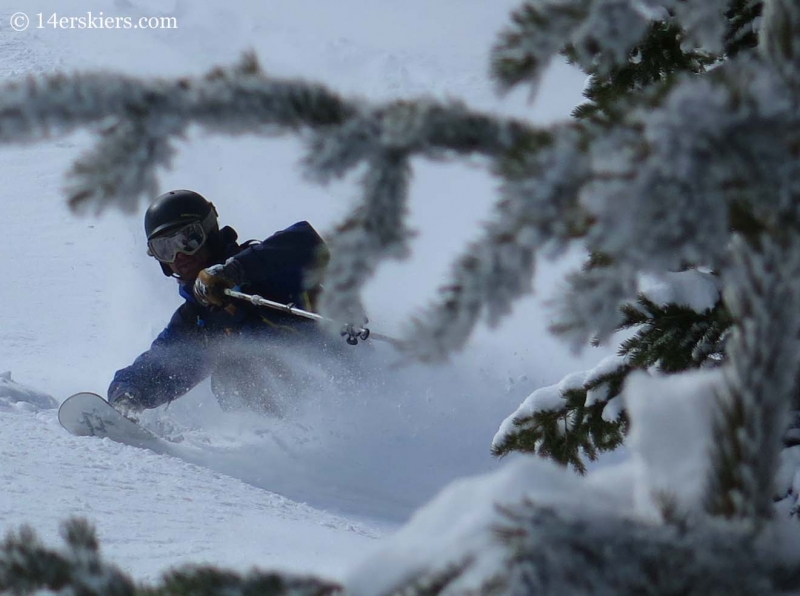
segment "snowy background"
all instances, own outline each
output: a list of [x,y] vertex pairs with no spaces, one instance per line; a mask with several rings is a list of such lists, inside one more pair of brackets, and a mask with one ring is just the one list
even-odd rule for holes
[[[577,254],[560,265],[543,264],[537,279],[537,296],[521,303],[498,331],[480,330],[468,350],[445,367],[389,369],[380,382],[356,391],[308,395],[287,420],[279,422],[242,414],[222,415],[205,385],[163,411],[149,412],[145,422],[182,441],[183,459],[168,458],[101,440],[71,437],[59,427],[53,407],[16,401],[16,385],[7,379],[0,381],[1,533],[22,523],[31,523],[48,542],[57,542],[58,521],[75,514],[96,523],[105,554],[139,579],[150,580],[180,562],[213,562],[243,570],[253,566],[313,571],[338,579],[452,479],[501,468],[488,452],[497,427],[533,389],[554,383],[570,371],[591,368],[604,354],[596,350],[576,358],[545,331],[548,321],[543,302],[551,296],[565,267],[579,262]],[[109,69],[144,76],[200,75],[215,65],[235,63],[243,51],[253,48],[267,74],[317,80],[345,94],[377,100],[425,95],[465,99],[471,107],[545,122],[567,117],[580,98],[584,75],[561,64],[554,66],[534,103],[522,92],[498,99],[486,75],[488,49],[516,2],[345,0],[241,1],[234,3],[139,0],[4,0],[0,5],[0,81],[59,70]],[[79,390],[104,392],[114,372],[146,348],[180,302],[175,286],[146,255],[140,219],[113,212],[78,219],[67,210],[61,193],[64,171],[88,145],[89,136],[75,135],[45,144],[0,148],[2,190],[0,371],[11,371],[13,380],[53,395],[58,402]],[[292,139],[221,138],[195,132],[182,144],[174,169],[161,175],[161,189],[192,188],[216,203],[223,224],[235,226],[242,239],[262,238],[303,218],[325,235],[355,196],[353,179],[324,188],[304,182],[298,172],[299,145]],[[373,330],[390,334],[430,298],[456,252],[474,236],[494,197],[494,184],[483,165],[415,162],[411,221],[418,234],[409,261],[385,265],[366,292]],[[175,16],[178,30],[37,30],[37,15],[84,16],[89,11],[107,16]],[[24,33],[12,30],[8,18],[24,10],[33,23]]]

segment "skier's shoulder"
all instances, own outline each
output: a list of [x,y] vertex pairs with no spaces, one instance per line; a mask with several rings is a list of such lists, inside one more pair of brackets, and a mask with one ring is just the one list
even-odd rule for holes
[[261,242],[261,244],[272,244],[277,245],[282,244],[289,245],[293,244],[302,245],[323,243],[323,241],[318,233],[308,221],[302,220],[274,233]]
[[263,260],[272,261],[276,259],[283,261],[293,255],[292,260],[299,258],[305,261],[311,257],[326,249],[325,242],[308,221],[299,221],[272,234],[263,240],[249,240],[235,246],[227,256],[234,256],[243,264],[251,260],[251,256],[257,260]]

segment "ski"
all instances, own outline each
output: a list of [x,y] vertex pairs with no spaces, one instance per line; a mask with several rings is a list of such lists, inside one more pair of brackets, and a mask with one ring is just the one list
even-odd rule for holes
[[151,450],[157,453],[173,454],[174,446],[169,442],[157,436],[145,428],[123,416],[98,394],[87,392],[81,392],[68,397],[61,405],[58,412],[58,419],[63,428],[74,435],[107,438],[113,441],[132,446]]

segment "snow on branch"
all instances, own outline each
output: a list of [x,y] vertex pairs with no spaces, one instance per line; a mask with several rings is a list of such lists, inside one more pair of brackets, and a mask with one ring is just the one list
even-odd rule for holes
[[145,80],[113,74],[96,73],[34,77],[0,86],[0,143],[37,141],[57,135],[70,133],[82,127],[100,127],[101,143],[72,170],[69,200],[72,208],[101,210],[111,204],[133,212],[142,196],[151,197],[154,167],[168,167],[170,158],[169,141],[184,133],[190,124],[199,124],[212,131],[233,134],[276,132],[341,124],[354,113],[355,107],[319,85],[302,82],[272,80],[262,74],[253,55],[246,55],[239,64],[229,69],[215,69],[202,78],[161,79]]
[[652,525],[620,516],[590,516],[562,507],[538,505],[534,500],[525,500],[518,505],[503,509],[507,519],[498,524],[497,539],[506,549],[504,565],[484,583],[505,585],[506,593],[587,595],[648,593],[664,595],[695,594],[724,596],[758,594],[778,594],[797,583],[796,569],[789,570],[776,561],[770,549],[754,545],[750,537],[736,528],[720,529],[706,522],[695,523],[684,519],[673,525]]
[[[358,596],[405,594],[416,596],[528,594],[588,596],[634,594],[729,596],[789,594],[800,587],[796,558],[782,559],[767,540],[757,540],[737,523],[721,524],[706,518],[695,519],[676,511],[664,525],[634,518],[629,502],[621,502],[601,479],[580,477],[532,458],[521,458],[488,476],[468,478],[449,486],[415,514],[408,524],[384,540],[345,580],[346,593]],[[420,587],[420,578],[439,580],[439,585]]]
[[793,0],[765,0],[764,5],[760,36],[761,40],[760,49],[763,56],[779,70],[788,80],[797,82],[797,78],[800,73],[800,6]]
[[397,101],[375,106],[367,106],[354,101],[349,103],[353,112],[337,126],[323,126],[314,129],[315,135],[309,140],[307,155],[304,159],[307,175],[313,180],[324,183],[333,178],[340,177],[359,164],[384,151],[435,156],[447,152],[466,155],[473,153],[492,157],[505,153],[530,135],[536,130],[518,121],[502,119],[470,111],[462,103],[453,101],[443,104],[427,99],[421,99],[414,101]]
[[[408,253],[407,240],[412,236],[405,223],[410,168],[407,160],[412,153],[436,155],[445,151],[465,154],[476,153],[492,156],[505,153],[537,134],[514,121],[504,121],[470,112],[460,103],[442,105],[426,100],[415,103],[398,102],[362,112],[360,116],[350,119],[341,127],[320,131],[311,142],[305,164],[309,170],[309,176],[323,182],[342,175],[359,163],[365,162],[368,169],[362,180],[363,195],[360,202],[337,228],[330,242],[333,259],[326,276],[326,291],[322,297],[321,308],[335,319],[360,322],[366,319],[359,291],[383,258],[403,259]],[[445,355],[461,346],[467,337],[460,333],[461,339],[444,351]],[[436,344],[422,341],[418,337],[410,346],[424,346],[429,351]],[[424,358],[425,354],[417,348],[415,356]],[[466,329],[468,335],[474,324],[474,320]],[[435,336],[438,330],[430,329],[430,335]],[[450,337],[456,335],[449,328]]]
[[525,0],[512,15],[512,23],[501,34],[492,52],[491,59],[492,73],[502,93],[523,82],[528,82],[536,89],[546,67],[559,52],[566,52],[571,59],[586,70],[602,76],[627,63],[631,52],[646,36],[654,20],[671,20],[666,7],[676,9],[679,22],[692,37],[712,51],[721,48],[724,32],[723,20],[719,17],[726,0],[698,0],[690,2],[625,0]]
[[495,325],[510,312],[514,301],[531,292],[538,252],[549,244],[552,252],[566,246],[571,239],[582,236],[589,224],[587,215],[577,202],[579,188],[584,184],[589,173],[586,153],[582,148],[585,138],[584,129],[574,125],[555,126],[551,131],[529,135],[496,165],[496,172],[504,181],[500,189],[501,196],[481,236],[468,245],[456,261],[435,302],[415,317],[406,335],[415,340],[409,347],[417,358],[428,361],[439,361],[463,347],[484,313],[489,325]]
[[733,316],[738,322],[729,341],[729,362],[724,369],[726,384],[719,394],[720,413],[715,421],[712,453],[713,471],[707,491],[707,507],[711,513],[757,521],[771,517],[775,478],[781,449],[800,360],[798,341],[800,334],[800,283],[800,250],[796,238],[782,244],[764,237],[759,246],[749,246],[742,238],[736,238],[734,256],[737,266],[727,273],[725,299]]
[[631,0],[526,0],[512,15],[512,25],[503,31],[498,42],[493,49],[491,59],[492,72],[501,91],[506,92],[521,82],[529,82],[536,88],[546,68],[554,56],[568,48],[570,57],[584,68],[596,68],[601,74],[626,62],[630,52],[647,33],[651,19],[648,13]]
[[726,33],[725,20],[724,16],[730,5],[730,0],[676,0],[671,3],[677,20],[685,31],[688,40],[705,51],[715,54],[722,54],[724,50],[724,41]]
[[616,448],[622,441],[627,424],[622,412],[620,393],[624,379],[631,370],[627,356],[612,356],[602,360],[593,370],[569,374],[557,384],[538,389],[529,395],[514,413],[503,421],[492,442],[492,454],[502,456],[512,451],[530,452],[565,465],[570,465],[581,474],[587,469],[584,457],[591,461],[597,459],[598,453]]
[[[366,322],[366,313],[361,301],[360,290],[366,280],[371,276],[380,260],[387,256],[404,259],[408,252],[407,241],[411,233],[406,229],[405,220],[410,170],[406,156],[400,152],[386,153],[373,157],[362,181],[364,192],[362,201],[344,222],[339,225],[330,243],[331,252],[340,258],[333,259],[326,273],[327,285],[321,300],[322,311],[337,313],[340,320]],[[342,255],[349,256],[348,261]]]
[[729,21],[725,39],[725,45],[728,56],[733,57],[742,51],[757,46],[760,25],[762,21],[761,17],[763,13],[763,0],[731,0],[726,17]]
[[684,263],[716,264],[725,250],[728,233],[728,198],[722,177],[739,164],[728,164],[715,151],[731,124],[723,120],[730,118],[730,92],[723,86],[710,84],[707,77],[697,81],[686,81],[675,89],[658,109],[639,112],[631,117],[641,119],[641,127],[622,127],[613,131],[593,147],[595,182],[584,190],[584,201],[596,216],[596,224],[588,234],[591,249],[607,255],[617,264],[626,263],[637,269],[660,271],[679,270]]
[[[621,114],[621,121],[608,129],[588,132],[589,174],[579,189],[579,206],[588,214],[587,245],[592,252],[606,255],[610,266],[571,276],[569,293],[560,303],[560,314],[554,328],[568,335],[574,347],[584,345],[589,338],[606,339],[620,322],[618,305],[634,298],[635,276],[641,272],[677,271],[694,262],[715,268],[725,266],[731,230],[750,235],[800,220],[795,198],[800,174],[796,89],[755,57],[741,56],[700,77],[693,74],[674,77],[670,84],[644,95],[641,105]],[[692,42],[708,51],[720,51],[726,34],[724,13],[729,8],[727,0],[639,0],[619,3],[598,1],[590,3],[528,0],[515,14],[513,26],[503,35],[495,53],[495,66],[500,58],[517,59],[517,78],[506,78],[496,69],[495,74],[508,85],[541,75],[542,56],[552,56],[556,36],[573,45],[570,54],[579,57],[577,42],[583,29],[597,31],[602,43],[586,45],[592,68],[599,69],[606,56],[628,57],[622,50],[640,34],[632,24],[619,36],[601,27],[604,19],[615,13],[608,7],[624,10],[626,6],[646,19],[674,19]],[[563,24],[563,30],[551,26],[557,22]],[[790,11],[789,2],[781,10]]]
[[[633,276],[641,272],[677,271],[692,263],[718,268],[726,267],[731,231],[751,235],[765,229],[775,230],[799,222],[796,195],[800,171],[796,155],[798,119],[792,90],[755,59],[734,59],[703,77],[680,76],[667,94],[663,92],[645,107],[630,114],[626,123],[611,130],[591,146],[592,180],[581,189],[581,203],[594,219],[586,237],[589,250],[605,255],[610,265],[575,277],[565,310],[566,320],[557,327],[570,331],[578,343],[596,333],[602,339],[615,327],[620,299],[632,299]],[[739,211],[747,216],[734,217]]]
[[632,297],[636,295],[637,281],[636,270],[629,266],[616,264],[602,267],[595,267],[571,273],[566,278],[567,288],[556,304],[556,318],[550,326],[550,330],[568,340],[573,350],[577,352],[591,341],[599,343],[607,339],[624,321],[622,307]]
[[[156,173],[156,166],[169,167],[174,153],[167,136],[159,136],[152,133],[152,122],[130,120],[117,122],[100,131],[100,139],[96,146],[74,163],[69,173],[66,191],[69,198],[70,205],[77,209],[85,208],[94,203],[98,214],[115,196],[125,201],[120,203],[123,209],[132,211],[138,202],[138,197],[142,195],[153,197],[159,195]],[[182,131],[182,126],[173,130],[176,135]],[[113,196],[109,196],[109,189],[113,189]],[[119,164],[126,164],[120,169]]]
[[549,62],[563,47],[576,28],[586,19],[591,2],[587,0],[527,0],[511,14],[512,24],[501,33],[498,41],[492,51],[491,60],[492,73],[497,81],[501,91],[507,91],[523,81],[529,81],[536,86]]

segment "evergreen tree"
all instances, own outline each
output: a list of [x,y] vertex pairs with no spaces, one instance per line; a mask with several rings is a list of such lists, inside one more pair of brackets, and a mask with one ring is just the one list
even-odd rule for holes
[[[625,412],[603,418],[604,404],[619,395],[626,377],[632,371],[653,369],[663,373],[672,373],[721,363],[725,356],[724,343],[733,322],[721,294],[714,305],[700,313],[679,303],[657,305],[642,293],[633,301],[619,307],[623,317],[614,331],[635,330],[635,334],[619,344],[618,355],[625,357],[617,369],[600,377],[592,376],[589,383],[563,393],[564,405],[555,410],[529,412],[523,407],[511,417],[514,427],[494,440],[491,451],[499,457],[513,451],[534,452],[584,472],[583,456],[593,461],[600,452],[614,450],[622,444],[627,424]],[[687,43],[687,34],[675,19],[675,11],[662,10],[663,18],[652,22],[645,38],[631,49],[625,63],[607,68],[600,59],[585,68],[590,82],[583,95],[590,101],[574,109],[573,116],[607,127],[624,120],[625,114],[669,91],[677,74],[684,73],[701,76],[724,60],[755,48],[757,41],[755,25],[761,15],[762,1],[732,0],[724,13],[725,38],[720,53],[714,54]],[[736,204],[731,207],[731,228],[750,235],[760,231],[745,207]],[[600,385],[607,385],[605,400],[587,402],[587,396]],[[594,253],[587,263],[587,269],[610,265],[606,257]],[[579,53],[570,45],[564,52],[572,63],[579,63]],[[556,420],[570,420],[563,431],[555,432]],[[523,13],[517,13],[514,27],[522,27]],[[555,325],[554,332],[568,332],[569,328]],[[505,32],[505,40],[518,39],[513,33]],[[495,76],[502,77],[505,72],[498,69]]]

